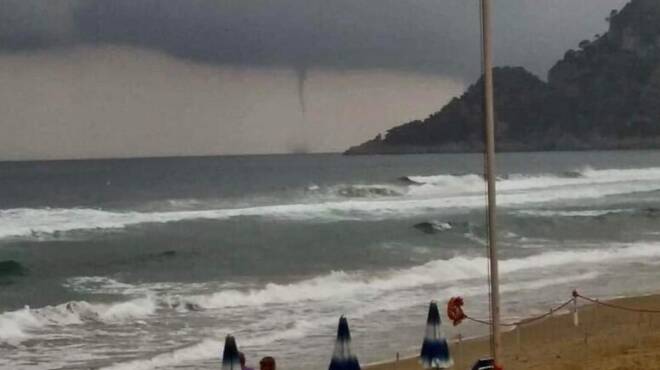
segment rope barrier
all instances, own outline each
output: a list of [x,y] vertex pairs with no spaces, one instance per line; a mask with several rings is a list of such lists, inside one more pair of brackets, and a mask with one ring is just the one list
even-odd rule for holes
[[[660,310],[629,307],[612,303],[602,302],[596,299],[581,295],[575,290],[572,294],[573,297],[559,305],[554,307],[547,312],[541,315],[525,318],[518,321],[507,323],[501,323],[501,327],[515,327],[527,324],[544,319],[558,311],[563,309],[572,303],[576,304],[579,298],[594,304],[620,310],[632,312],[643,313],[660,314]],[[448,304],[448,312],[450,319],[454,320],[454,325],[458,325],[464,319],[476,323],[486,325],[492,325],[491,321],[472,317],[464,313],[462,309],[463,301],[462,297],[453,297]]]
[[660,310],[649,309],[637,308],[633,308],[615,304],[611,303],[603,302],[599,301],[599,300],[584,296],[580,294],[576,291],[574,291],[573,294],[575,298],[580,298],[592,303],[595,304],[607,307],[631,312],[646,313],[660,314]]
[[[543,314],[537,316],[525,318],[516,322],[506,323],[499,324],[504,327],[514,327],[527,324],[544,319],[547,317],[564,308],[574,301],[574,298],[571,299],[553,308],[547,312]],[[475,318],[465,314],[465,319],[469,320],[473,322],[482,324],[487,325],[491,325],[490,321]]]

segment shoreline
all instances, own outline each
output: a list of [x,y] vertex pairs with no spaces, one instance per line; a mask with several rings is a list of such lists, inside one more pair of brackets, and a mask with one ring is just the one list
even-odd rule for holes
[[[502,332],[503,354],[503,364],[506,370],[580,370],[593,369],[630,370],[651,369],[660,370],[660,314],[631,312],[589,303],[584,300],[579,300],[578,309],[579,326],[574,327],[572,309],[567,308],[552,316],[534,323],[522,324],[519,328]],[[489,357],[489,338],[484,336],[458,340],[449,337],[451,353],[455,363],[452,369],[469,369],[478,358]],[[660,293],[657,294],[614,299],[602,301],[637,309],[660,309]],[[417,356],[409,357],[405,356],[398,361],[386,361],[368,364],[364,369],[373,370],[417,370],[422,369],[417,360]]]
[[[370,148],[364,149],[358,145],[341,152],[342,155],[347,156],[394,155],[438,154],[483,154],[485,148],[481,147],[445,146],[416,146],[412,145],[402,146],[382,146],[376,149]],[[631,144],[617,144],[598,146],[581,145],[577,146],[531,147],[513,145],[501,145],[496,148],[498,153],[531,153],[574,152],[599,152],[622,151],[656,151],[660,150],[660,143],[655,142],[647,145]]]

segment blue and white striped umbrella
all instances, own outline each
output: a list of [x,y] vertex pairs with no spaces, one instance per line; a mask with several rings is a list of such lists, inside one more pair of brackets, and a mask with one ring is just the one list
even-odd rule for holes
[[445,369],[453,366],[453,361],[450,354],[448,344],[441,328],[441,320],[437,305],[434,301],[430,303],[425,336],[421,350],[420,361],[424,368],[429,369]]
[[240,361],[239,352],[237,348],[236,342],[233,336],[228,335],[225,340],[224,350],[222,356],[222,370],[241,370],[241,366]]
[[343,315],[339,320],[336,343],[335,344],[335,348],[329,368],[329,370],[361,370],[357,357],[351,353],[350,345],[351,339],[349,327],[346,319]]

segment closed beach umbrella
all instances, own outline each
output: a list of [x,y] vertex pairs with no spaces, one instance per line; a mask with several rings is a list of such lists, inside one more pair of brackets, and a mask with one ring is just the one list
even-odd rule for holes
[[334,353],[328,370],[361,370],[357,357],[351,353],[350,344],[351,340],[349,327],[346,318],[342,316],[339,321]]
[[241,370],[240,358],[239,357],[239,352],[237,348],[236,342],[233,336],[229,335],[226,338],[222,358],[222,370]]
[[436,302],[431,302],[429,309],[425,336],[421,350],[420,361],[424,368],[429,369],[445,369],[453,366],[453,361],[450,355],[447,341],[442,332],[440,316]]

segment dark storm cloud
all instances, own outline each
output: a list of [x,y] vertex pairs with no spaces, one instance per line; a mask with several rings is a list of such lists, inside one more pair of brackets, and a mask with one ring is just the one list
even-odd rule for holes
[[74,25],[74,13],[79,5],[77,0],[40,1],[36,0],[0,0],[0,50],[17,50],[39,48],[62,44],[70,44],[74,42],[77,32]]
[[[78,31],[86,41],[103,42],[122,42],[161,49],[178,56],[199,60],[246,65],[289,65],[301,70],[310,65],[321,65],[352,68],[390,67],[423,69],[440,63],[450,67],[457,62],[452,54],[458,49],[465,49],[465,40],[477,33],[462,26],[468,13],[464,2],[454,1],[439,6],[436,1],[419,1],[410,5],[398,0],[335,0],[331,1],[289,0],[214,1],[200,0],[169,2],[157,0],[117,0],[89,2],[80,7],[76,17]],[[463,13],[459,20],[456,13]]]
[[[303,77],[307,68],[313,66],[336,68],[389,68],[438,72],[471,79],[478,70],[478,1],[472,0],[177,0],[0,0],[0,48],[7,50],[30,49],[79,44],[125,44],[159,50],[186,59],[224,64],[292,67]],[[605,29],[604,18],[611,8],[620,7],[625,0],[495,0],[495,16],[497,61],[501,64],[522,64],[540,74],[569,47],[579,41]]]

